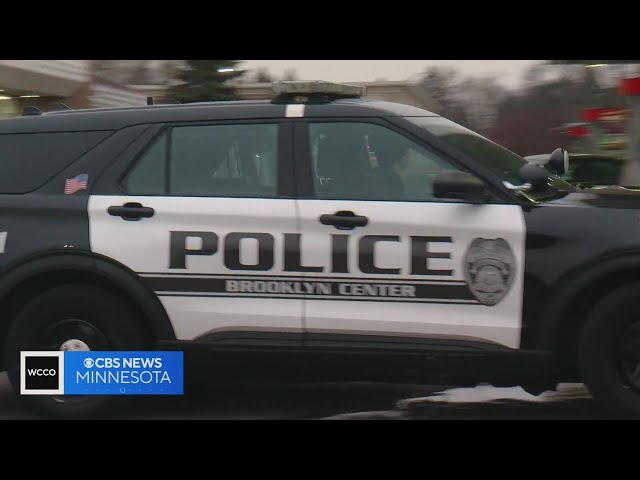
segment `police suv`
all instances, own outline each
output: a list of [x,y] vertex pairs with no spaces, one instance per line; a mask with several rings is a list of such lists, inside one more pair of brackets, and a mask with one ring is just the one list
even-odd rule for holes
[[[498,385],[521,385],[535,393],[567,381],[583,381],[600,402],[622,416],[640,417],[640,194],[622,189],[579,190],[493,142],[438,115],[411,106],[363,99],[365,88],[324,82],[285,82],[274,84],[274,100],[154,105],[131,108],[42,112],[32,109],[20,118],[0,120],[0,358],[15,390],[20,392],[20,352],[44,350],[185,350],[187,367],[206,357],[212,381],[255,378],[432,382],[465,385],[488,382]],[[69,419],[110,413],[120,397],[23,396],[42,414]],[[561,171],[567,171],[567,152],[558,149],[549,160]]]

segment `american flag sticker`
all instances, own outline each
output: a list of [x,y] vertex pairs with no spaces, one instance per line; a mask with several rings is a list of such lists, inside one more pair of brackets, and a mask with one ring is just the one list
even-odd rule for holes
[[65,185],[64,194],[67,195],[73,194],[80,190],[86,190],[88,185],[88,174],[81,174],[73,178],[66,180]]

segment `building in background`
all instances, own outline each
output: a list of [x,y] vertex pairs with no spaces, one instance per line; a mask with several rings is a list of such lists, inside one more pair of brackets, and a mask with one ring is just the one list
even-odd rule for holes
[[[21,115],[25,106],[34,106],[44,111],[51,110],[58,103],[63,103],[72,108],[96,108],[146,105],[146,96],[152,96],[156,102],[163,101],[165,94],[165,85],[138,85],[124,86],[107,79],[97,77],[93,70],[93,60],[0,60],[0,117]],[[414,106],[438,113],[441,109],[437,101],[425,93],[423,89],[414,83],[397,81],[354,82],[367,88],[367,99],[385,100]],[[237,94],[243,99],[270,99],[273,95],[271,83],[240,83],[236,85]]]
[[86,96],[86,88],[90,81],[90,70],[85,60],[0,60],[0,116],[10,116],[19,115],[25,106],[30,105],[44,107],[59,101],[65,101],[78,106],[82,104],[82,97]]
[[134,105],[145,105],[146,99],[143,94],[125,86],[118,85],[103,79],[97,79],[93,73],[92,61],[88,60],[0,60],[0,117],[20,115],[25,106],[35,106],[44,111],[50,110],[56,103],[61,102],[72,108],[111,107]]

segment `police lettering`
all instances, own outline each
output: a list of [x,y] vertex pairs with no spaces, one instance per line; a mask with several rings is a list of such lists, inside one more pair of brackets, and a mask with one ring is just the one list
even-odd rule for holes
[[368,284],[348,283],[341,283],[339,286],[339,291],[340,295],[353,296],[372,296],[395,297],[416,297],[415,286],[409,285]]
[[289,281],[272,281],[250,280],[225,280],[225,292],[242,293],[257,293],[309,295],[332,295],[332,290],[330,282],[311,282]]
[[[218,242],[218,238],[216,234],[212,232],[176,231],[170,231],[170,268],[175,269],[187,269],[186,262],[187,255],[212,255],[217,252]],[[191,249],[187,248],[187,243],[189,238],[201,240],[200,248]]]
[[[224,256],[225,266],[231,270],[242,270],[267,271],[274,267],[274,237],[265,233],[249,233],[231,232],[225,238]],[[243,239],[253,239],[257,241],[258,247],[258,259],[257,263],[252,265],[240,263],[240,244]]]
[[[410,270],[407,274],[419,276],[453,276],[453,269],[434,269],[429,266],[430,259],[451,259],[451,253],[444,251],[433,251],[432,244],[453,244],[452,237],[436,236],[412,236],[406,239],[396,235],[364,235],[356,241],[345,234],[331,234],[331,265],[316,265],[303,262],[304,235],[284,232],[282,240],[283,271],[288,272],[319,273],[324,272],[349,274],[350,240],[357,255],[357,264],[360,272],[366,274],[382,274],[401,275],[401,266],[382,268],[376,261],[376,245],[387,243],[407,244],[410,257]],[[227,234],[221,240],[215,232],[182,231],[171,231],[170,236],[169,269],[187,269],[189,256],[211,256],[218,253],[220,243],[224,266],[230,271],[268,271],[273,269],[277,253],[276,240],[272,234],[260,232],[232,232]],[[257,249],[257,254],[251,262],[241,260],[241,249]],[[402,290],[402,293],[387,293],[382,295],[412,296],[408,290]],[[351,290],[345,291],[342,295],[360,295]],[[276,288],[265,284],[264,289]],[[397,292],[392,287],[388,292]]]

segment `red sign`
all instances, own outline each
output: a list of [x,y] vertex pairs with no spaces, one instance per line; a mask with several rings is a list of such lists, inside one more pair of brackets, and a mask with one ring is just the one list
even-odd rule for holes
[[592,122],[623,122],[626,114],[626,110],[621,108],[592,108],[583,110],[581,117],[583,121]]
[[623,96],[630,95],[640,95],[640,77],[636,78],[630,78],[622,80],[619,86],[618,90],[618,94]]
[[[628,141],[628,137],[625,126],[625,119],[628,114],[628,110],[621,108],[592,108],[583,110],[581,117],[583,120],[593,125],[594,140],[598,149],[606,150],[617,149],[623,149]],[[574,138],[580,135],[572,135]]]
[[580,138],[589,135],[588,127],[584,126],[573,126],[575,127],[570,127],[567,131],[567,135],[572,138]]

